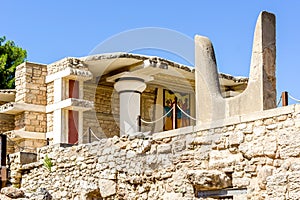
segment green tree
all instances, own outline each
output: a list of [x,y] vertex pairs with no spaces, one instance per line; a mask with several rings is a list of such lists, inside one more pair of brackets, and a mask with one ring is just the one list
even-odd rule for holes
[[24,62],[27,56],[27,52],[23,49],[17,46],[16,46],[14,42],[9,40],[7,42],[5,36],[1,37],[0,38],[0,89],[9,89],[14,88],[15,84],[15,70],[18,65]]

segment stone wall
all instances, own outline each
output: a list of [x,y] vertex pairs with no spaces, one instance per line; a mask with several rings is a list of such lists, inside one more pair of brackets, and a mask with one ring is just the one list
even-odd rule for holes
[[[83,117],[84,118],[83,129],[85,133],[90,127],[94,133],[99,137],[103,138],[108,137],[112,137],[119,134],[119,126],[116,124],[118,123],[119,101],[118,94],[114,92],[113,85],[108,83],[104,84],[100,80],[98,84],[94,83],[98,81],[94,80],[90,81],[84,83],[84,100],[94,101],[94,110],[84,112]],[[83,140],[84,142],[88,142],[89,139],[87,134],[85,134]],[[94,137],[91,137],[91,141],[98,140]]]
[[54,103],[54,82],[51,82],[47,84],[47,105],[50,105]]
[[23,111],[22,113],[16,114],[14,117],[14,122],[15,126],[14,129],[16,130],[21,129],[25,127],[25,114]]
[[[246,194],[241,193],[233,196],[233,199],[297,199],[300,195],[299,171],[300,161],[300,140],[298,136],[300,129],[300,105],[295,105],[229,119],[211,124],[204,124],[199,127],[187,127],[153,135],[143,134],[121,138],[115,137],[87,144],[64,148],[57,146],[48,146],[38,150],[37,162],[23,165],[14,161],[15,155],[11,155],[11,161],[12,179],[16,185],[20,184],[25,191],[34,191],[38,188],[46,188],[55,199],[91,199],[94,195],[106,199],[195,199],[198,192],[204,193],[211,190],[219,190],[231,188],[247,190]],[[46,155],[51,159],[53,166],[50,171],[42,165]],[[23,177],[17,182],[17,177]]]
[[[142,94],[141,97],[141,118],[145,120],[146,121],[151,121],[154,119],[155,113],[155,107],[157,95],[157,89],[152,87],[150,87],[148,86]],[[154,124],[148,124],[142,123],[142,131],[146,132],[147,131],[153,131],[154,129]]]
[[35,112],[29,111],[25,111],[21,113],[14,116],[14,120],[13,119],[12,123],[14,122],[14,128],[10,130],[18,130],[24,128],[24,131],[34,132],[38,132],[45,133],[47,129],[47,121],[46,114],[44,113]]
[[47,132],[52,132],[53,130],[53,112],[49,113],[46,114],[47,122]]
[[[16,102],[37,105],[47,105],[47,94],[46,96],[47,88],[45,83],[45,79],[47,74],[47,66],[28,62],[26,62],[18,66],[17,66],[15,75],[16,77]],[[38,112],[29,111],[25,111],[16,115],[15,116],[15,129],[17,130],[22,128],[26,131],[35,132],[46,132],[46,125],[47,123],[46,118],[46,114]]]
[[[84,112],[84,132],[90,127],[97,135],[99,137],[112,137],[119,134],[119,97],[118,93],[114,89],[113,83],[107,83],[105,77],[100,80],[99,81],[97,86],[94,82],[97,80],[90,81],[84,83],[84,100],[94,101],[94,110],[90,111]],[[150,87],[145,90],[142,94],[141,99],[141,108],[142,112],[141,114],[142,118],[148,121],[151,121],[151,117],[153,116],[155,100],[155,88]],[[143,124],[142,131],[152,131],[152,125]],[[88,141],[87,134],[84,137],[84,142]],[[92,141],[96,141],[96,137],[92,137]]]
[[14,121],[14,116],[5,114],[0,114],[0,133],[1,133],[12,130],[15,128]]
[[45,133],[47,129],[47,118],[45,113],[42,113],[27,111],[24,112],[25,124],[25,131],[34,132],[38,132]]
[[45,78],[47,74],[47,69],[46,65],[35,64],[33,63],[26,62],[16,67],[16,83],[15,81],[16,88],[16,102],[21,102],[30,104],[41,105],[46,105],[47,101],[46,100],[46,89]]

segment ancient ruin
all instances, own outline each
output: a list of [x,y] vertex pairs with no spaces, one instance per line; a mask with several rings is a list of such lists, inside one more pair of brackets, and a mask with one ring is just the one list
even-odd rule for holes
[[8,182],[18,189],[3,189],[1,196],[7,199],[12,193],[31,199],[72,199],[76,200],[111,199],[187,199],[232,199],[236,200],[253,199],[298,199],[300,195],[300,172],[300,143],[298,135],[300,128],[300,105],[276,107],[276,39],[275,16],[267,12],[263,12],[259,15],[255,29],[249,79],[218,73],[212,44],[208,38],[201,36],[195,36],[195,67],[189,67],[160,58],[124,53],[117,53],[89,56],[81,58],[67,58],[48,65],[27,62],[19,66],[16,71],[16,90],[0,90],[0,132],[7,137],[9,178]]

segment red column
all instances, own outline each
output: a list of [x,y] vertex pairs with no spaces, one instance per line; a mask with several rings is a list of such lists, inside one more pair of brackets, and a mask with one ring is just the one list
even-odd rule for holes
[[[77,130],[78,124],[78,111],[69,110],[68,116],[69,114],[68,121],[68,143],[73,144],[77,143],[78,141],[78,128]],[[79,82],[74,80],[69,80],[69,98],[79,98]]]

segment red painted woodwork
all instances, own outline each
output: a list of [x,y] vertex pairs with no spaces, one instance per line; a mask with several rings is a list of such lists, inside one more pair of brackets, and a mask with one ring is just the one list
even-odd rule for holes
[[69,116],[68,125],[69,123],[68,132],[68,143],[73,144],[77,143],[78,141],[78,111],[69,110]]
[[74,80],[69,80],[69,98],[79,98],[79,82]]
[[[73,144],[77,143],[78,141],[78,111],[69,110],[68,116],[69,114],[68,121],[68,143]],[[79,82],[74,80],[69,80],[69,98],[79,98]]]

